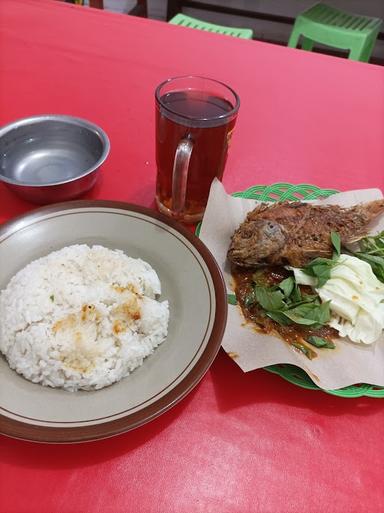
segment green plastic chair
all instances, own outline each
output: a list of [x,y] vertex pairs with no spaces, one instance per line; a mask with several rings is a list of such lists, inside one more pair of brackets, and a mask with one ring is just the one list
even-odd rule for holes
[[301,47],[305,50],[311,51],[315,42],[327,45],[333,47],[350,51],[349,55],[349,59],[363,62],[368,62],[374,46],[382,21],[382,19],[347,13],[334,8],[322,3],[318,3],[309,9],[301,13],[296,19],[288,44],[289,47],[296,48],[298,45],[300,37],[303,38]]
[[231,36],[246,39],[253,39],[253,33],[252,29],[243,29],[231,27],[222,26],[213,24],[190,17],[183,14],[179,13],[170,20],[169,19],[169,23],[176,25],[217,33]]

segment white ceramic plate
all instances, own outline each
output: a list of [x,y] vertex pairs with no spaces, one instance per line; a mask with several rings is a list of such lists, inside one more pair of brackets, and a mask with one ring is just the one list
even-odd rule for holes
[[203,376],[216,356],[225,327],[227,310],[225,289],[221,274],[215,261],[203,243],[182,226],[148,209],[123,203],[104,201],[76,201],[42,208],[9,222],[0,228],[0,289],[4,288],[14,274],[32,260],[68,245],[82,243],[103,245],[112,249],[121,249],[129,256],[141,258],[151,264],[158,274],[162,285],[162,299],[168,299],[170,307],[169,333],[166,341],[136,370],[120,382],[98,391],[72,393],[31,383],[9,368],[5,358],[0,357],[0,432],[9,436],[36,441],[62,443],[86,441],[108,437],[142,425],[170,408],[193,388]]

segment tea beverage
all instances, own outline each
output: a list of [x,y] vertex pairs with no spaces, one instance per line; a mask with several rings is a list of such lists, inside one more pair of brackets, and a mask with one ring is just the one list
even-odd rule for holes
[[[227,152],[235,122],[238,106],[238,99],[235,93],[228,94],[225,84],[198,77],[181,77],[185,85],[197,78],[199,87],[167,88],[157,96],[156,121],[156,151],[157,173],[156,199],[159,210],[183,221],[194,222],[201,219],[207,202],[211,183],[214,178],[222,178],[227,157]],[[209,82],[214,82],[214,88]]]

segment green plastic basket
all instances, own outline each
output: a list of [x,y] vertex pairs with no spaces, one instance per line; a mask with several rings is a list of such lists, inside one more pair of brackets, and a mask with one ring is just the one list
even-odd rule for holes
[[[262,201],[288,201],[309,200],[326,198],[339,191],[332,189],[325,189],[309,184],[302,184],[294,185],[287,183],[279,183],[268,186],[255,186],[241,192],[234,193],[233,196]],[[367,384],[357,384],[335,390],[324,390],[318,387],[303,370],[293,365],[287,364],[279,364],[270,366],[264,368],[264,370],[278,375],[289,382],[306,389],[321,391],[337,396],[347,398],[353,398],[365,396],[375,398],[384,398],[384,387]],[[237,304],[234,295],[228,295],[228,302],[231,304]],[[195,232],[197,236],[200,234],[201,222],[196,228]]]

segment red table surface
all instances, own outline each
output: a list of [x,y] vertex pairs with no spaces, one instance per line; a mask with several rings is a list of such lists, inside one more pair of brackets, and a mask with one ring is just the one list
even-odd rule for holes
[[[112,148],[99,184],[87,197],[122,200],[152,206],[155,182],[154,137],[154,88],[164,78],[185,74],[207,75],[230,84],[240,95],[241,107],[224,178],[228,191],[240,190],[254,184],[269,184],[277,181],[314,183],[321,186],[341,189],[375,187],[384,188],[384,68],[252,41],[239,40],[141,19],[43,0],[1,0],[0,5],[0,123],[39,113],[64,113],[84,117],[101,125],[109,133]],[[302,390],[263,370],[245,374],[221,351],[205,378],[186,399],[158,419],[134,431],[104,441],[68,446],[41,445],[0,437],[0,510],[7,513],[170,512],[369,512],[383,511],[384,402],[373,399],[342,399],[319,392]],[[29,210],[34,206],[17,198],[0,185],[0,222]]]

